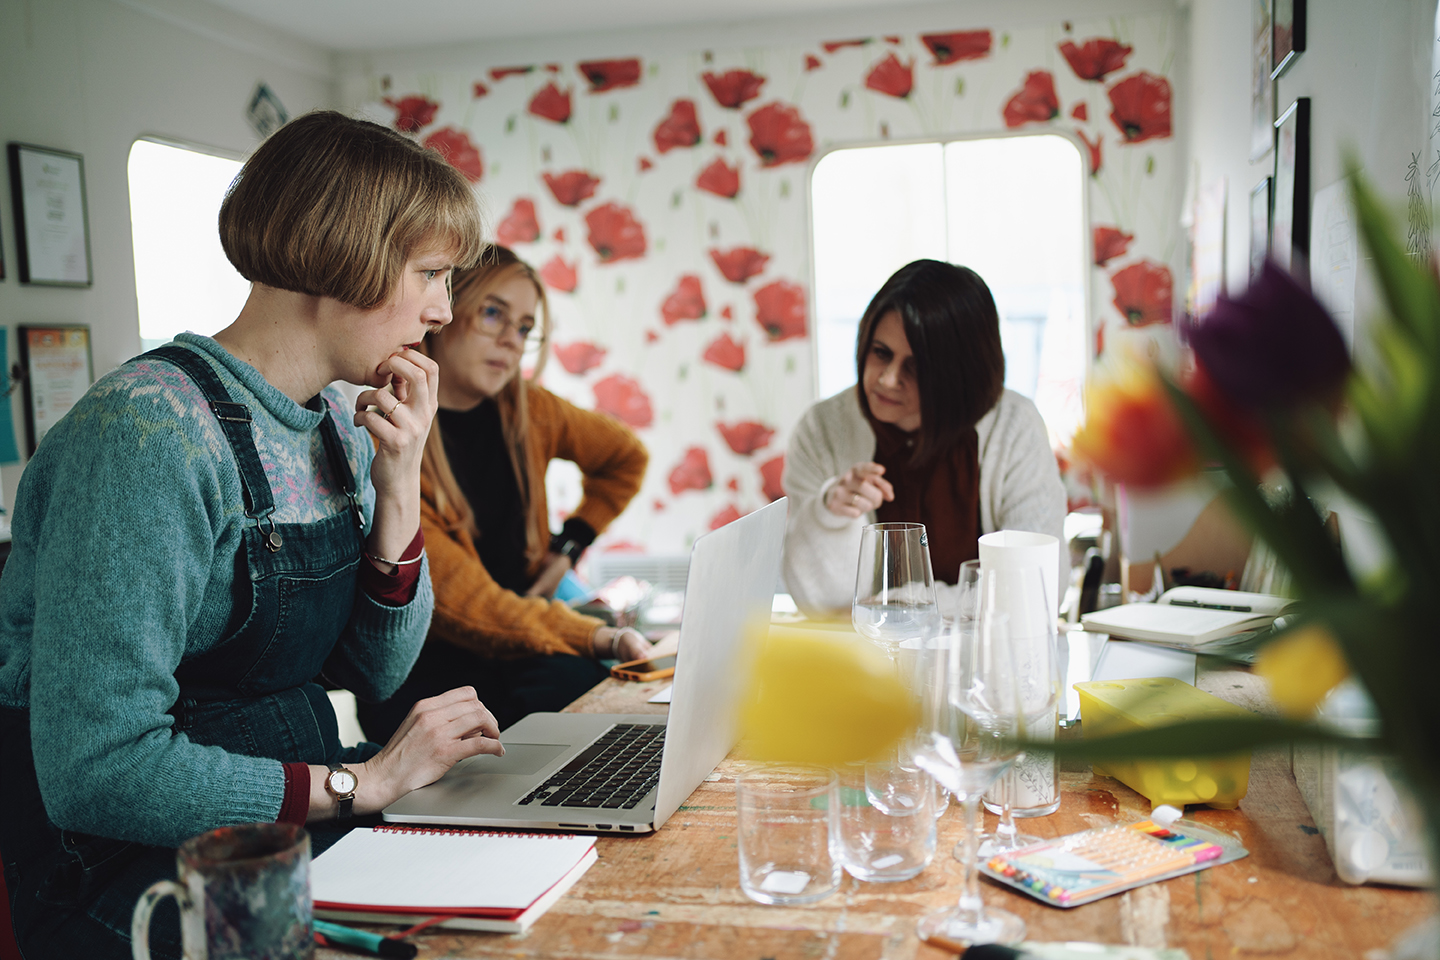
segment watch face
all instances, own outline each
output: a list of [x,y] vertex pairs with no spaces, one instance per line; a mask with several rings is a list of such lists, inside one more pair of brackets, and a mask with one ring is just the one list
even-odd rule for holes
[[337,795],[351,794],[357,786],[357,779],[353,773],[345,768],[331,773],[328,778],[328,783],[333,793]]

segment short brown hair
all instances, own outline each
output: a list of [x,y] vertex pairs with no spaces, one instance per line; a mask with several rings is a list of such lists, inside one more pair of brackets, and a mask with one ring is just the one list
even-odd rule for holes
[[294,119],[268,138],[244,164],[222,203],[219,218],[220,241],[228,258],[245,279],[285,290],[329,297],[366,310],[388,301],[407,260],[432,242],[454,251],[457,266],[477,263],[484,249],[482,216],[467,180],[439,155],[384,127],[332,111],[316,111]]
[[892,310],[898,311],[914,359],[922,420],[912,461],[916,466],[934,461],[996,404],[1004,388],[1005,366],[997,310],[989,287],[972,269],[934,260],[917,260],[901,268],[887,280],[868,306],[859,325],[856,354],[859,404],[868,417],[870,413],[863,386],[866,362],[877,323]]

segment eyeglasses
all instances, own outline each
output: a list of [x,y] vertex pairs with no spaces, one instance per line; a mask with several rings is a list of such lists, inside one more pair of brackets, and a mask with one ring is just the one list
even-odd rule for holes
[[509,330],[513,329],[522,343],[527,340],[534,327],[533,322],[517,322],[498,307],[491,305],[486,305],[481,308],[478,318],[478,329],[485,336],[498,339]]

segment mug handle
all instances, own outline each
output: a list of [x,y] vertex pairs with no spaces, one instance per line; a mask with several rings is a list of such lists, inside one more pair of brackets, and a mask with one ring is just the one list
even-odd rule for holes
[[156,904],[165,897],[173,896],[182,915],[182,938],[184,955],[188,957],[192,950],[190,924],[183,922],[183,917],[193,912],[194,905],[185,886],[175,881],[163,880],[153,883],[139,898],[132,916],[132,960],[151,960],[148,939],[151,917]]

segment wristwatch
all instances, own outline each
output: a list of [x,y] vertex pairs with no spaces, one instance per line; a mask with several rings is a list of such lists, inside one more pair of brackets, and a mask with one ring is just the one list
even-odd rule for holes
[[341,822],[351,820],[356,789],[358,785],[358,779],[355,773],[337,763],[328,764],[330,771],[325,780],[325,789],[336,799],[338,806],[336,819]]
[[573,568],[586,547],[574,539],[565,538],[561,535],[553,535],[550,542],[550,552],[568,558],[571,562]]

